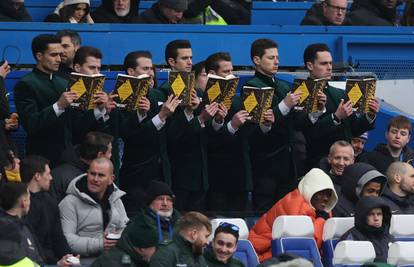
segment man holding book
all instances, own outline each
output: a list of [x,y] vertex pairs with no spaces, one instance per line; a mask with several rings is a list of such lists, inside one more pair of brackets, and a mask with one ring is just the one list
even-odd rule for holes
[[[182,102],[173,115],[167,123],[168,146],[168,150],[172,171],[172,186],[176,196],[176,205],[179,210],[205,210],[205,195],[208,188],[207,163],[206,147],[207,143],[207,137],[205,123],[215,115],[218,109],[218,105],[216,103],[200,108],[200,99],[203,93],[201,90],[193,88],[194,82],[190,82],[187,90],[190,95],[189,100],[189,104],[186,105]],[[163,96],[159,101],[165,101],[171,94],[175,94],[172,86],[179,77],[194,77],[192,71],[192,49],[189,40],[174,40],[167,45],[165,53],[165,58],[172,71],[169,75],[174,74],[177,78],[161,85],[158,89]]]
[[[368,104],[370,112],[363,114],[354,114],[351,101],[346,101],[345,91],[334,87],[328,84],[324,90],[327,97],[326,107],[326,111],[312,128],[308,128],[305,132],[307,143],[307,162],[308,168],[315,166],[320,159],[328,154],[330,146],[336,141],[343,140],[350,142],[353,136],[358,136],[374,127],[376,115],[380,107],[379,101],[375,98],[370,100]],[[332,57],[329,49],[326,44],[317,43],[309,45],[305,50],[304,55],[304,62],[309,73],[311,79],[331,79],[332,73]]]
[[[309,127],[315,122],[322,112],[320,111],[313,114],[297,113],[293,111],[294,106],[298,104],[300,99],[300,93],[291,93],[289,84],[274,77],[278,69],[279,61],[278,46],[273,40],[267,39],[257,39],[251,46],[251,58],[256,68],[255,76],[245,84],[250,87],[263,88],[269,87],[274,89],[274,93],[271,106],[275,117],[275,123],[264,135],[264,131],[256,131],[249,137],[250,141],[253,182],[253,208],[256,210],[267,210],[279,199],[296,187],[296,179],[297,175],[295,161],[296,156],[294,149],[295,142],[294,137],[295,129]],[[318,93],[318,109],[323,110],[324,105],[326,98],[323,93]]]

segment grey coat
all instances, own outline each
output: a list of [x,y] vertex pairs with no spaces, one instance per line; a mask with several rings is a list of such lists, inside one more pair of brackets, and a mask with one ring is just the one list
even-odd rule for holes
[[[82,174],[73,180],[69,185],[67,192],[67,196],[60,202],[59,206],[61,217],[62,228],[65,236],[74,254],[79,254],[82,256],[95,256],[104,250],[103,243],[103,237],[105,229],[103,229],[103,219],[101,206],[87,194],[82,192],[77,188],[76,183],[81,179],[86,179],[86,174]],[[128,218],[123,204],[120,198],[126,193],[114,186],[114,190],[109,197],[110,211],[109,213],[110,217],[109,225],[113,224],[121,228],[124,228],[129,219]]]

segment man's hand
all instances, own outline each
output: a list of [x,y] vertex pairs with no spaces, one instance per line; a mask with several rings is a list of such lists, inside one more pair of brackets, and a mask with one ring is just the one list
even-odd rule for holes
[[104,109],[107,105],[107,104],[110,100],[109,99],[108,94],[102,91],[100,91],[94,94],[94,102],[100,110]]
[[10,73],[11,69],[11,68],[7,61],[5,61],[0,67],[0,78],[1,76],[4,80],[9,73]]
[[177,96],[170,95],[167,100],[166,100],[162,106],[160,111],[158,114],[158,115],[161,120],[161,121],[165,122],[166,119],[172,115],[177,107],[181,102],[181,100],[179,100]]
[[244,110],[240,110],[240,111],[233,115],[231,122],[231,125],[233,129],[238,130],[246,121],[249,117],[249,113],[248,112]]
[[[58,266],[61,267],[73,266],[80,265],[80,263],[78,264],[73,263],[67,260],[68,258],[73,257],[75,257],[71,254],[67,254],[61,258],[57,263]],[[78,256],[75,256],[79,261],[80,255],[76,255]]]
[[290,109],[297,105],[299,102],[301,94],[301,92],[293,93],[289,92],[285,97],[283,100],[286,106],[290,107],[288,108]]
[[319,92],[318,90],[317,96],[318,104],[317,102],[318,109],[319,111],[323,111],[325,107],[327,99],[326,93],[325,95],[321,90]]
[[115,246],[117,244],[118,240],[114,240],[108,239],[107,240],[106,235],[103,240],[104,244],[103,243],[104,247],[104,250],[108,250]]
[[139,99],[138,104],[138,111],[141,115],[145,115],[150,109],[150,102],[147,97],[143,96]]
[[5,119],[5,129],[8,130],[15,130],[17,129],[19,125],[18,120],[18,114],[16,113],[12,113],[8,119]]
[[264,121],[263,123],[264,125],[269,127],[270,126],[275,122],[275,119],[274,114],[272,109],[268,109],[264,114]]
[[218,108],[217,112],[214,117],[214,120],[218,123],[220,124],[223,123],[224,119],[227,115],[228,114],[228,110],[227,109],[223,103],[219,103],[221,104],[218,104]]
[[340,120],[342,120],[352,115],[353,114],[352,103],[350,100],[347,102],[345,104],[343,99],[341,99],[341,101],[335,113],[335,116]]
[[195,110],[199,107],[200,103],[200,99],[199,99],[195,90],[192,90],[191,93],[191,99],[190,106],[185,107],[185,111],[188,116],[192,114],[194,110]]
[[376,97],[370,100],[369,101],[368,105],[370,110],[369,113],[373,115],[377,114],[379,112],[380,108],[380,102],[379,98]]
[[209,105],[206,105],[202,111],[198,118],[199,118],[200,122],[203,123],[215,116],[218,110],[218,103],[214,102]]
[[108,101],[105,106],[106,112],[107,114],[111,113],[111,111],[117,107],[116,103],[113,99],[119,96],[116,94],[112,94],[112,93],[108,95]]
[[58,98],[57,104],[59,108],[60,109],[64,109],[72,104],[74,100],[76,100],[78,97],[76,93],[74,92],[69,91],[67,92],[63,92],[59,99]]

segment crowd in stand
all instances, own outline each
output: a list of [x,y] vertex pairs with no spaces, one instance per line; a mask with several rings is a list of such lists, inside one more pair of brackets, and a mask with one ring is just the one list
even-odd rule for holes
[[[412,129],[411,121],[402,115],[390,119],[385,135],[387,144],[380,144],[372,151],[363,150],[369,131],[374,128],[381,102],[375,98],[369,101],[369,112],[360,114],[354,112],[351,101],[345,101],[345,92],[329,84],[317,96],[317,111],[309,114],[295,111],[302,94],[292,92],[290,84],[276,77],[279,65],[278,44],[269,39],[257,39],[251,44],[250,55],[256,72],[244,85],[261,88],[268,87],[275,88],[271,106],[264,114],[262,123],[252,124],[239,95],[233,97],[230,108],[216,102],[204,106],[201,101],[209,74],[226,77],[234,72],[230,52],[216,52],[193,67],[191,43],[187,40],[173,40],[165,47],[165,60],[172,71],[196,72],[196,87],[191,94],[191,103],[185,107],[171,93],[171,86],[166,82],[158,86],[151,54],[147,51],[132,51],[124,57],[124,73],[133,76],[148,74],[152,79],[149,93],[140,99],[135,112],[118,110],[113,95],[101,91],[94,96],[96,107],[84,112],[71,107],[78,94],[66,90],[71,71],[86,75],[99,74],[103,55],[98,48],[82,45],[80,36],[72,30],[62,30],[55,35],[41,34],[33,39],[31,48],[36,64],[33,70],[22,78],[14,87],[14,97],[17,113],[10,113],[4,80],[11,70],[6,60],[0,67],[0,265],[32,266],[48,264],[64,266],[83,264],[97,266],[244,266],[233,257],[239,237],[238,226],[228,223],[220,224],[213,234],[210,220],[201,211],[252,211],[264,213],[250,231],[249,238],[263,265],[273,262],[270,246],[273,221],[280,215],[307,215],[313,220],[315,241],[321,248],[323,223],[330,217],[355,217],[355,226],[343,235],[342,240],[367,240],[373,242],[377,261],[385,262],[389,243],[395,241],[388,231],[392,214],[414,214],[414,174],[412,149],[408,147]],[[145,14],[138,15],[135,1],[105,1],[96,11],[89,14],[89,0],[71,0],[63,2],[49,19],[54,21],[77,22],[116,22],[133,23],[146,17],[158,17],[154,12],[171,15],[169,23],[178,23],[193,3],[184,1],[160,0]],[[333,62],[329,48],[323,42],[308,45],[303,53],[304,65],[311,79],[331,79]],[[348,21],[352,14],[345,18],[346,7],[335,0],[327,0],[313,10],[323,16],[322,24]],[[20,126],[27,132],[26,156],[17,154],[10,133]],[[26,14],[21,1],[9,0],[11,5],[22,19]],[[388,6],[376,5],[378,9],[388,14],[395,9],[396,2],[386,0]],[[306,154],[298,152],[298,134],[306,140]],[[119,159],[119,138],[124,142],[122,159]],[[214,237],[208,249],[204,249],[211,233]],[[205,9],[212,11],[219,9],[211,3]]]

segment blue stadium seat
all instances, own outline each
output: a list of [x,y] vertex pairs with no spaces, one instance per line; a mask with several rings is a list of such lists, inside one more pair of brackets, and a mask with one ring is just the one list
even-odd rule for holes
[[271,244],[273,257],[277,257],[282,254],[287,252],[295,254],[311,261],[315,267],[323,267],[316,242],[313,237],[314,231],[312,220],[307,216],[278,216],[273,224],[272,231],[272,240]]
[[324,225],[323,239],[323,243],[322,247],[323,253],[322,262],[323,260],[324,267],[329,267],[333,266],[332,259],[333,261],[334,250],[339,238],[348,230],[354,226],[354,217],[335,217],[327,220]]

